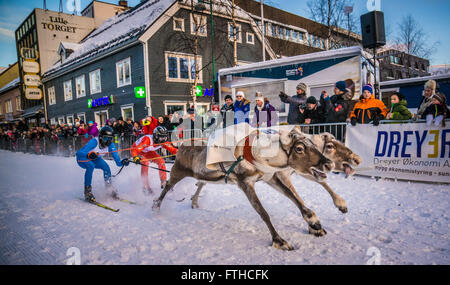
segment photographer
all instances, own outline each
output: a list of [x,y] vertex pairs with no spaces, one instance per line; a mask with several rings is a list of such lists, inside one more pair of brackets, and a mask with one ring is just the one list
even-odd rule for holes
[[289,107],[288,118],[287,120],[288,124],[293,125],[300,124],[304,122],[304,118],[301,112],[299,107],[306,103],[307,95],[306,96],[307,85],[304,83],[299,83],[296,88],[297,94],[291,97],[286,94],[281,90],[279,96],[283,103],[289,103]]

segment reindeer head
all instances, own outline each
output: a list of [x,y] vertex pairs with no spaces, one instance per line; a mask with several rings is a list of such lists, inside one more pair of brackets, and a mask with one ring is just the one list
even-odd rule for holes
[[295,170],[296,173],[305,176],[309,176],[313,179],[320,182],[327,178],[326,173],[330,172],[334,167],[334,163],[323,155],[317,148],[310,139],[300,132],[298,129],[294,128],[293,130],[280,136],[280,140],[281,146],[288,156],[288,165]]
[[333,135],[329,133],[321,133],[321,134],[311,136],[314,143],[322,152],[322,154],[332,161],[334,162],[335,166],[334,170],[344,172],[347,176],[351,175],[355,172],[353,168],[359,165],[363,161],[358,155],[354,153],[347,147],[341,142],[335,139]]

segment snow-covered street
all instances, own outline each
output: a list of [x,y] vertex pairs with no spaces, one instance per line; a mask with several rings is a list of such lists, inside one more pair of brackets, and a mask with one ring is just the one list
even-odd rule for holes
[[[121,209],[117,214],[82,201],[84,172],[76,163],[75,158],[40,156],[0,150],[0,264],[66,264],[68,248],[79,248],[81,264],[364,264],[373,257],[373,252],[379,253],[380,264],[450,264],[450,223],[449,219],[450,199],[448,185],[438,185],[388,181],[359,177],[345,179],[343,175],[329,175],[329,184],[347,203],[349,212],[343,215],[334,206],[327,192],[319,185],[294,176],[294,185],[308,207],[315,212],[328,234],[320,238],[309,235],[307,225],[292,202],[262,182],[256,184],[257,192],[279,234],[295,247],[294,251],[286,252],[271,247],[271,238],[267,228],[240,190],[234,185],[206,185],[199,199],[200,209],[191,210],[190,199],[196,188],[194,179],[186,178],[176,186],[174,192],[169,192],[158,214],[151,211],[153,196],[144,196],[140,184],[140,167],[130,164],[114,181],[121,195],[140,204],[131,205],[113,200],[106,195],[103,183],[103,176],[99,170],[94,171],[93,192],[99,202]],[[151,184],[156,194],[160,193],[158,171],[150,169]],[[119,169],[109,161],[113,175]]]

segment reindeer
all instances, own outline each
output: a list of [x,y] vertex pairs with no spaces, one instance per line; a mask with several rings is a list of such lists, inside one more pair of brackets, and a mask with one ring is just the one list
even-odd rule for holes
[[234,151],[235,157],[245,157],[234,168],[228,176],[223,170],[212,170],[206,167],[206,161],[208,148],[204,145],[200,146],[191,146],[181,145],[178,151],[176,159],[170,173],[170,178],[160,195],[153,203],[153,210],[158,211],[165,196],[179,181],[188,176],[194,178],[204,183],[219,183],[224,184],[226,179],[231,183],[236,184],[244,193],[255,210],[266,224],[272,236],[272,244],[275,248],[292,251],[293,247],[278,234],[271,222],[268,214],[262,205],[255,191],[255,182],[264,181],[273,186],[296,204],[308,225],[310,233],[320,236],[326,234],[314,212],[307,208],[302,200],[295,191],[285,185],[275,176],[275,172],[284,170],[302,175],[308,175],[316,181],[323,181],[327,177],[326,173],[330,172],[334,167],[334,163],[321,154],[309,138],[296,130],[280,132],[277,154],[271,159],[267,159],[258,154],[253,155],[251,150],[257,146],[248,146],[248,136],[245,144],[239,142]]
[[[329,133],[323,133],[316,135],[311,135],[303,134],[308,137],[309,137],[314,144],[322,153],[322,154],[335,163],[334,171],[343,172],[348,176],[353,175],[355,171],[353,170],[352,166],[355,167],[361,163],[361,159],[358,155],[354,153],[341,142],[335,139],[333,135]],[[332,198],[334,205],[343,213],[348,213],[346,202],[338,195],[337,195],[325,181],[316,181],[315,178],[308,174],[302,176],[307,179],[315,181],[325,188]],[[279,172],[275,173],[276,178],[268,182],[273,184],[272,186],[276,185],[278,180],[285,186],[289,187],[292,191],[296,192],[292,184],[290,177],[293,172],[292,170],[284,170]],[[206,183],[202,182],[198,182],[196,185],[198,186],[196,193],[192,197],[192,208],[199,208],[198,201],[199,195]],[[297,129],[295,130],[299,131],[301,130]]]

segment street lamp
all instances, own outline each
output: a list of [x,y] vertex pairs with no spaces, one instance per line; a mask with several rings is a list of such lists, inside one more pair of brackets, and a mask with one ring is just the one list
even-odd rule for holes
[[209,4],[210,8],[210,12],[211,30],[211,46],[212,66],[212,71],[213,77],[212,84],[212,88],[215,88],[215,84],[216,80],[215,75],[216,77],[215,70],[215,64],[214,45],[214,32],[213,13],[213,9],[212,4],[213,6],[213,0],[206,1],[204,0],[198,0],[198,4],[196,5],[194,9],[198,11],[202,11],[206,10],[206,7],[202,4]]

